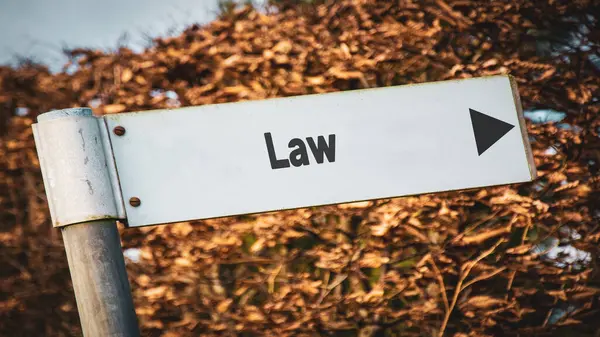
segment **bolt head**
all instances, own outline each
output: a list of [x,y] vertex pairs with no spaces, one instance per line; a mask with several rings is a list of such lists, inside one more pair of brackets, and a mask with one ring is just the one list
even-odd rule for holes
[[118,136],[122,136],[124,135],[126,131],[124,127],[122,126],[116,126],[113,130],[114,134]]
[[129,200],[129,204],[133,207],[139,207],[141,204],[141,200],[139,198],[135,197],[131,197]]

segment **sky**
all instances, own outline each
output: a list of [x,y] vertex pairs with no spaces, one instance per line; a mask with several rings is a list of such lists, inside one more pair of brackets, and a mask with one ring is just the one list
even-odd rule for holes
[[86,47],[109,49],[115,49],[122,34],[128,33],[128,45],[136,50],[140,50],[144,45],[146,33],[152,36],[164,36],[170,31],[180,32],[182,28],[194,23],[206,23],[216,18],[217,8],[217,0],[0,0],[0,64],[14,64],[17,55],[46,63],[55,71],[60,70],[66,60],[61,54],[61,48]]

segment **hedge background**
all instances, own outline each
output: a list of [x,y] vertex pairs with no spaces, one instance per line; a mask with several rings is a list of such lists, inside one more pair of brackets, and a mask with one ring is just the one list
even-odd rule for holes
[[[0,67],[0,336],[75,336],[81,334],[67,263],[59,231],[51,228],[31,127],[36,115],[57,108],[91,106],[98,115],[138,110],[218,103],[511,73],[517,79],[524,108],[530,111],[528,125],[540,178],[533,183],[476,190],[384,200],[135,229],[121,229],[124,249],[139,249],[141,258],[128,260],[127,266],[139,321],[145,336],[447,336],[600,336],[599,304],[600,178],[600,103],[600,2],[596,0],[525,0],[478,2],[466,0],[389,1],[345,0],[312,2],[279,1],[264,12],[248,7],[226,7],[219,19],[207,25],[190,27],[179,37],[155,39],[153,46],[138,55],[123,47],[113,53],[81,49],[67,51],[71,60],[60,73],[52,74],[42,65],[25,62],[17,68]],[[533,110],[549,109],[564,119],[539,123]]]

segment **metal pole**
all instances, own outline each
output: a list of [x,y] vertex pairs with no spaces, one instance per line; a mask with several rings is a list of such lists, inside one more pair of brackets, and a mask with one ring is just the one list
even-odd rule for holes
[[115,220],[121,217],[118,186],[110,172],[112,155],[110,145],[103,135],[105,125],[94,116],[89,108],[71,108],[44,113],[38,116],[38,123],[33,125],[33,130],[45,187],[54,227],[60,227],[66,252],[83,333],[87,337],[139,337],[140,333],[127,274],[118,231]]
[[86,337],[104,336],[119,337],[136,337],[140,335],[137,319],[134,308],[118,231],[114,220],[102,220],[66,226],[61,228],[63,238],[71,275],[83,332]]

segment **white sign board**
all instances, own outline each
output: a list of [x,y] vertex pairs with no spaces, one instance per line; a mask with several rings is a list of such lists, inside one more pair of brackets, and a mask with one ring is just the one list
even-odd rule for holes
[[[127,213],[128,226],[139,226],[365,200],[524,182],[535,179],[535,170],[516,88],[508,76],[492,77],[263,100],[105,116]],[[111,131],[118,126],[124,127],[125,133],[119,137]],[[133,197],[139,198],[140,204],[135,207],[126,202]]]

